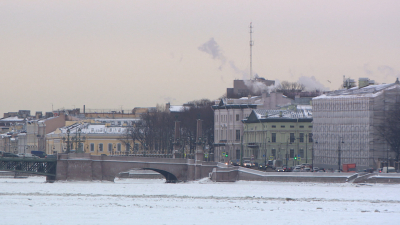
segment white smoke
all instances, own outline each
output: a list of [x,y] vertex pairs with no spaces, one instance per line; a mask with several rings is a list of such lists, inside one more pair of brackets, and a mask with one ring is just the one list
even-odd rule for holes
[[200,46],[198,48],[199,50],[208,54],[211,55],[213,59],[220,61],[221,65],[219,66],[219,70],[222,70],[223,67],[227,62],[229,66],[236,74],[240,74],[244,79],[249,76],[248,75],[245,71],[240,69],[236,66],[234,61],[230,60],[229,60],[224,56],[222,51],[220,47],[216,41],[215,42],[214,38],[210,38],[210,40],[204,43]]
[[306,91],[313,91],[317,90],[324,91],[328,91],[331,90],[327,87],[326,87],[321,83],[313,76],[309,77],[303,76],[301,76],[298,80],[297,82],[304,85]]

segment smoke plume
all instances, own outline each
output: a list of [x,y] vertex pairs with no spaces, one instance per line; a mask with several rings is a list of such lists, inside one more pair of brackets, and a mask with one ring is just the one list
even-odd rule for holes
[[322,91],[328,91],[331,90],[327,87],[326,87],[321,83],[313,76],[309,77],[303,76],[301,76],[298,80],[297,82],[304,85],[306,91],[313,91],[317,90]]

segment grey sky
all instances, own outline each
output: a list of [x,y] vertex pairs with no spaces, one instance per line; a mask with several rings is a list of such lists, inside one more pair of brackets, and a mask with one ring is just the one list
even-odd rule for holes
[[[171,104],[181,104],[190,100],[204,98],[215,99],[221,96],[227,88],[233,86],[233,79],[241,79],[249,73],[249,23],[254,22],[253,72],[264,78],[296,81],[301,77],[314,77],[321,84],[332,89],[338,88],[343,75],[353,78],[368,77],[382,83],[393,82],[400,73],[400,28],[400,1],[263,1],[151,1],[59,1],[41,0],[35,1],[0,1],[0,72],[2,83],[0,113],[22,109],[50,111],[52,103],[55,108],[67,107],[108,108],[128,108],[154,106],[171,100]],[[199,48],[210,40],[214,41],[222,58],[213,56]]]

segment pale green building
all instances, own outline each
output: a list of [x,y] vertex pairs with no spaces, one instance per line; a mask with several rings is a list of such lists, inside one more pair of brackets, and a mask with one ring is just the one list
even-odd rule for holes
[[243,120],[244,128],[243,142],[242,146],[241,159],[250,159],[255,162],[263,164],[269,160],[275,160],[277,166],[285,165],[289,166],[293,166],[305,163],[312,164],[313,150],[312,121],[312,116],[311,107],[303,107],[296,110],[267,110],[257,109],[252,111],[248,118]]

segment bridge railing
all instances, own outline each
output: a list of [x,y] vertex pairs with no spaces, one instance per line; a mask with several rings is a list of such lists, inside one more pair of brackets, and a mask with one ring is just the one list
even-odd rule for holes
[[173,158],[173,155],[171,154],[114,154],[109,156],[129,156],[140,157],[144,157],[161,158]]

